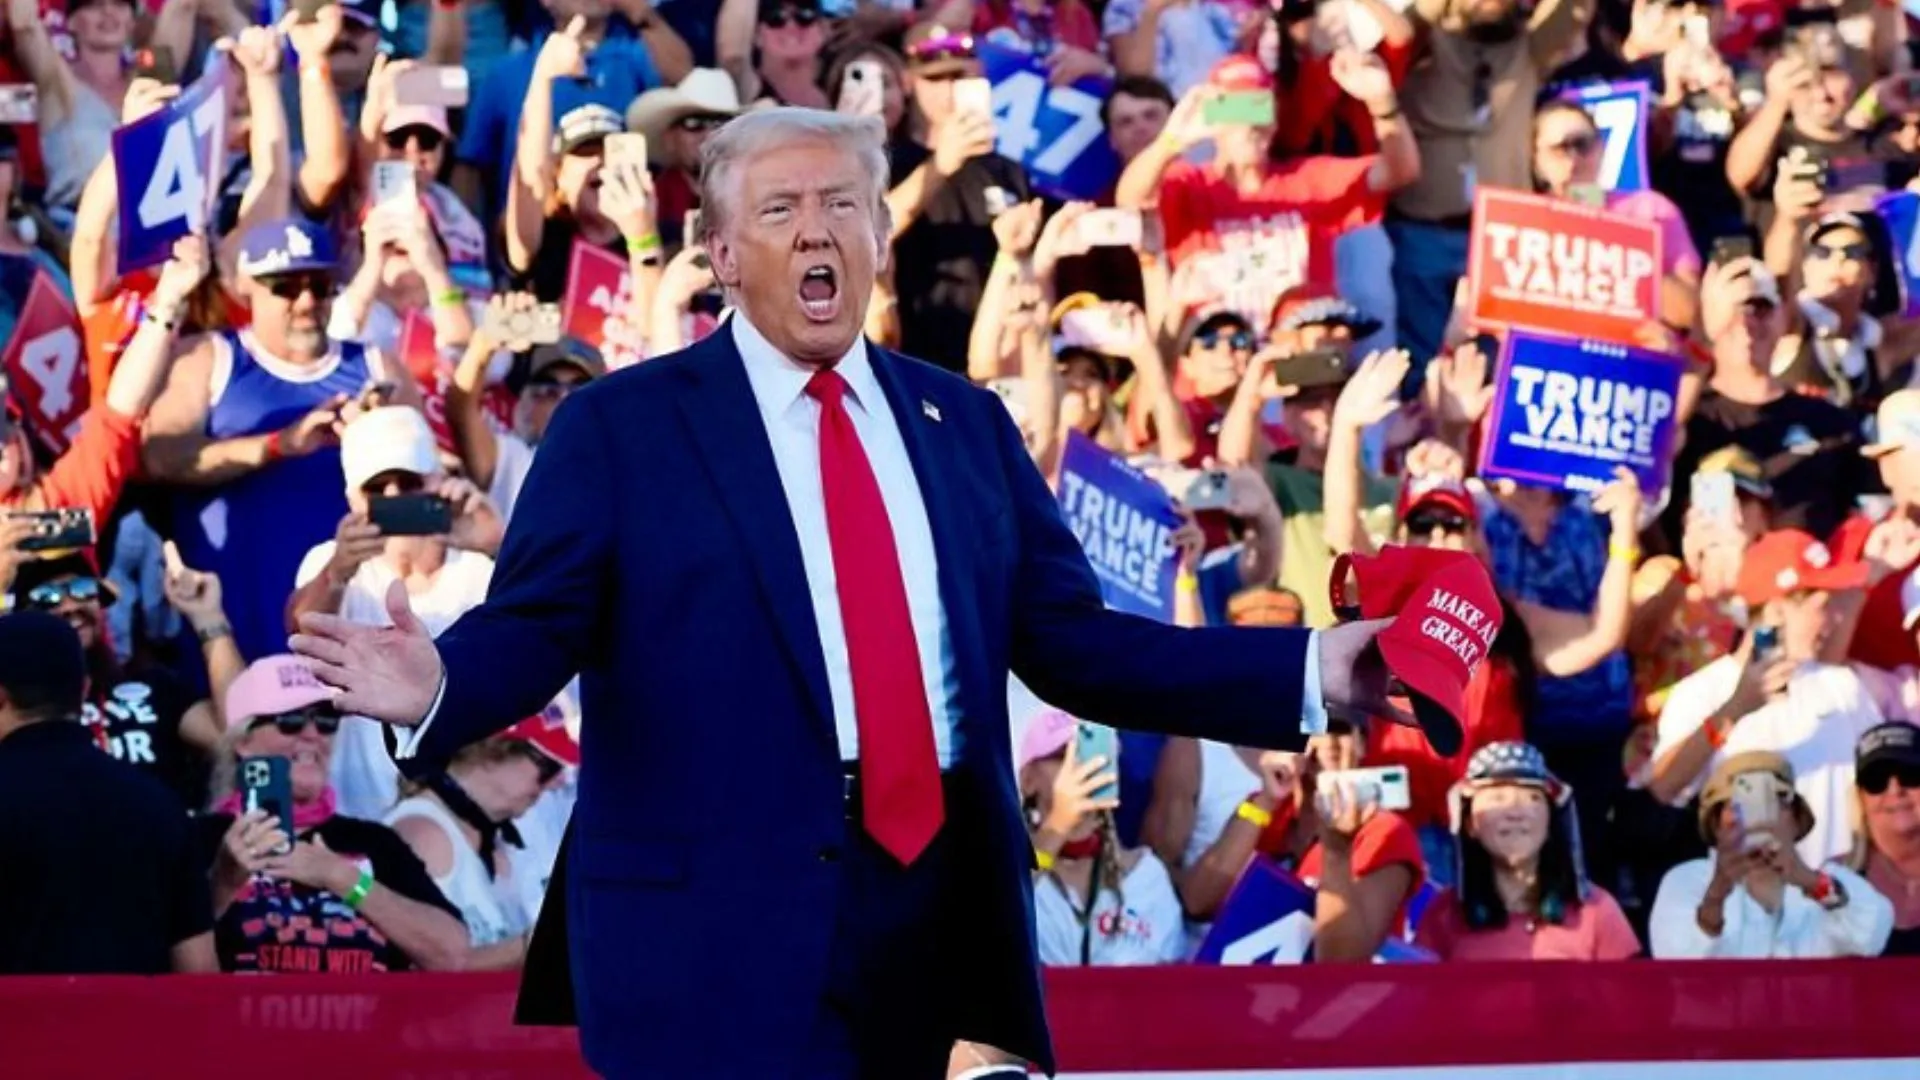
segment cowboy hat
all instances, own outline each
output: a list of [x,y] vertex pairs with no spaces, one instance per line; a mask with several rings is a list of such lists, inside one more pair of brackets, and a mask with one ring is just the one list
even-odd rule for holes
[[736,116],[743,111],[737,90],[731,77],[719,70],[710,68],[694,68],[677,86],[647,90],[629,106],[627,113],[627,130],[644,133],[650,147],[657,146],[668,128],[681,118],[692,115]]

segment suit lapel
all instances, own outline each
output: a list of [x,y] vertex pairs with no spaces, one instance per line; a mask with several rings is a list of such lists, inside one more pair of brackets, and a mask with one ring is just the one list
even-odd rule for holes
[[837,749],[838,742],[823,655],[797,536],[765,427],[729,325],[724,323],[695,348],[698,354],[685,369],[693,385],[679,400],[680,411],[749,560],[789,658],[804,685],[818,731]]

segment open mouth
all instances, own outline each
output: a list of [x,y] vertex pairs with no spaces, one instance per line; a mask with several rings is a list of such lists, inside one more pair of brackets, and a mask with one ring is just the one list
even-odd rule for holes
[[821,264],[808,268],[802,278],[798,291],[803,310],[809,319],[818,322],[831,321],[837,314],[839,309],[837,275],[833,268]]

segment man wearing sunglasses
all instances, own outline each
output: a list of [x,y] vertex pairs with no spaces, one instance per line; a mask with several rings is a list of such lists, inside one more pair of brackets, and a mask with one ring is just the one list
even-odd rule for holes
[[[74,554],[29,562],[20,570],[13,594],[14,609],[46,612],[64,620],[79,637],[87,662],[88,684],[81,719],[97,744],[117,758],[156,778],[175,794],[184,810],[204,806],[210,753],[219,740],[220,729],[213,705],[160,665],[137,663],[123,668],[106,638],[106,610],[117,598],[115,587],[100,577],[86,556]],[[217,650],[234,663],[239,655],[231,650],[231,637],[218,610],[217,593],[214,608],[205,619],[195,618],[196,636],[210,656]]]
[[1776,356],[1791,351],[1791,362],[1783,368],[1777,361],[1773,368],[1785,384],[1806,389],[1863,414],[1875,408],[1887,393],[1905,384],[1907,371],[1884,369],[1881,352],[1883,327],[1866,309],[1878,277],[1879,258],[1872,233],[1863,218],[1853,213],[1829,213],[1808,223],[1786,203],[1779,201],[1775,224],[1768,238],[1768,263],[1778,274],[1784,267],[1797,271],[1800,288],[1792,303],[1786,306],[1789,327]]
[[646,91],[628,106],[625,114],[627,129],[645,134],[650,156],[655,162],[656,219],[662,240],[669,247],[679,247],[696,239],[683,235],[687,213],[700,208],[698,185],[701,149],[714,131],[742,111],[744,99],[730,76],[715,68],[697,68],[677,85]]
[[211,903],[204,861],[198,860],[186,813],[154,779],[98,751],[80,719],[88,664],[72,628],[44,611],[0,615],[0,867],[5,867],[7,887],[0,891],[0,974],[151,974],[218,971],[211,931]]
[[333,240],[325,229],[302,217],[291,217],[258,225],[241,239],[239,290],[252,312],[249,329],[208,334],[181,356],[148,424],[144,452],[148,477],[175,485],[176,541],[187,565],[218,575],[226,585],[235,637],[245,655],[267,655],[283,645],[286,586],[307,550],[332,534],[346,507],[340,487],[337,430],[346,409],[370,387],[399,375],[386,369],[378,354],[355,343],[331,341],[326,332],[336,289],[337,262]]
[[721,30],[717,51],[721,68],[732,74],[740,90],[741,100],[751,102],[764,98],[775,103],[827,109],[834,105],[820,84],[830,26],[817,0],[759,0],[755,24],[743,27],[745,5],[736,5],[737,11]]
[[485,416],[481,401],[490,364],[497,346],[483,332],[477,333],[455,373],[447,401],[447,418],[465,463],[467,477],[489,495],[503,520],[510,520],[515,502],[540,442],[555,411],[575,391],[607,372],[601,353],[591,345],[571,335],[554,344],[535,346],[527,356],[526,378],[514,408],[512,432],[496,432]]

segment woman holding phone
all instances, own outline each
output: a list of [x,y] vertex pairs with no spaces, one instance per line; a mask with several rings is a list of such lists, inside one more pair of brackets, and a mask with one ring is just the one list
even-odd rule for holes
[[1185,958],[1181,904],[1164,864],[1147,848],[1122,848],[1113,827],[1112,811],[1118,806],[1117,750],[1082,757],[1080,745],[1118,747],[1111,728],[1084,725],[1057,709],[1035,715],[1019,744],[1018,777],[1035,845],[1036,884],[1034,896],[1036,938],[1041,963],[1058,966],[1173,964]]
[[[299,658],[285,654],[255,661],[230,686],[224,706],[228,725],[216,760],[213,811],[199,819],[217,848],[211,859],[216,943],[224,971],[350,974],[418,969],[451,970],[464,966],[470,949],[467,929],[406,843],[386,825],[341,814],[328,776],[334,740],[343,718],[331,704],[332,694]],[[235,790],[243,773],[247,779],[268,778],[266,786]]]

